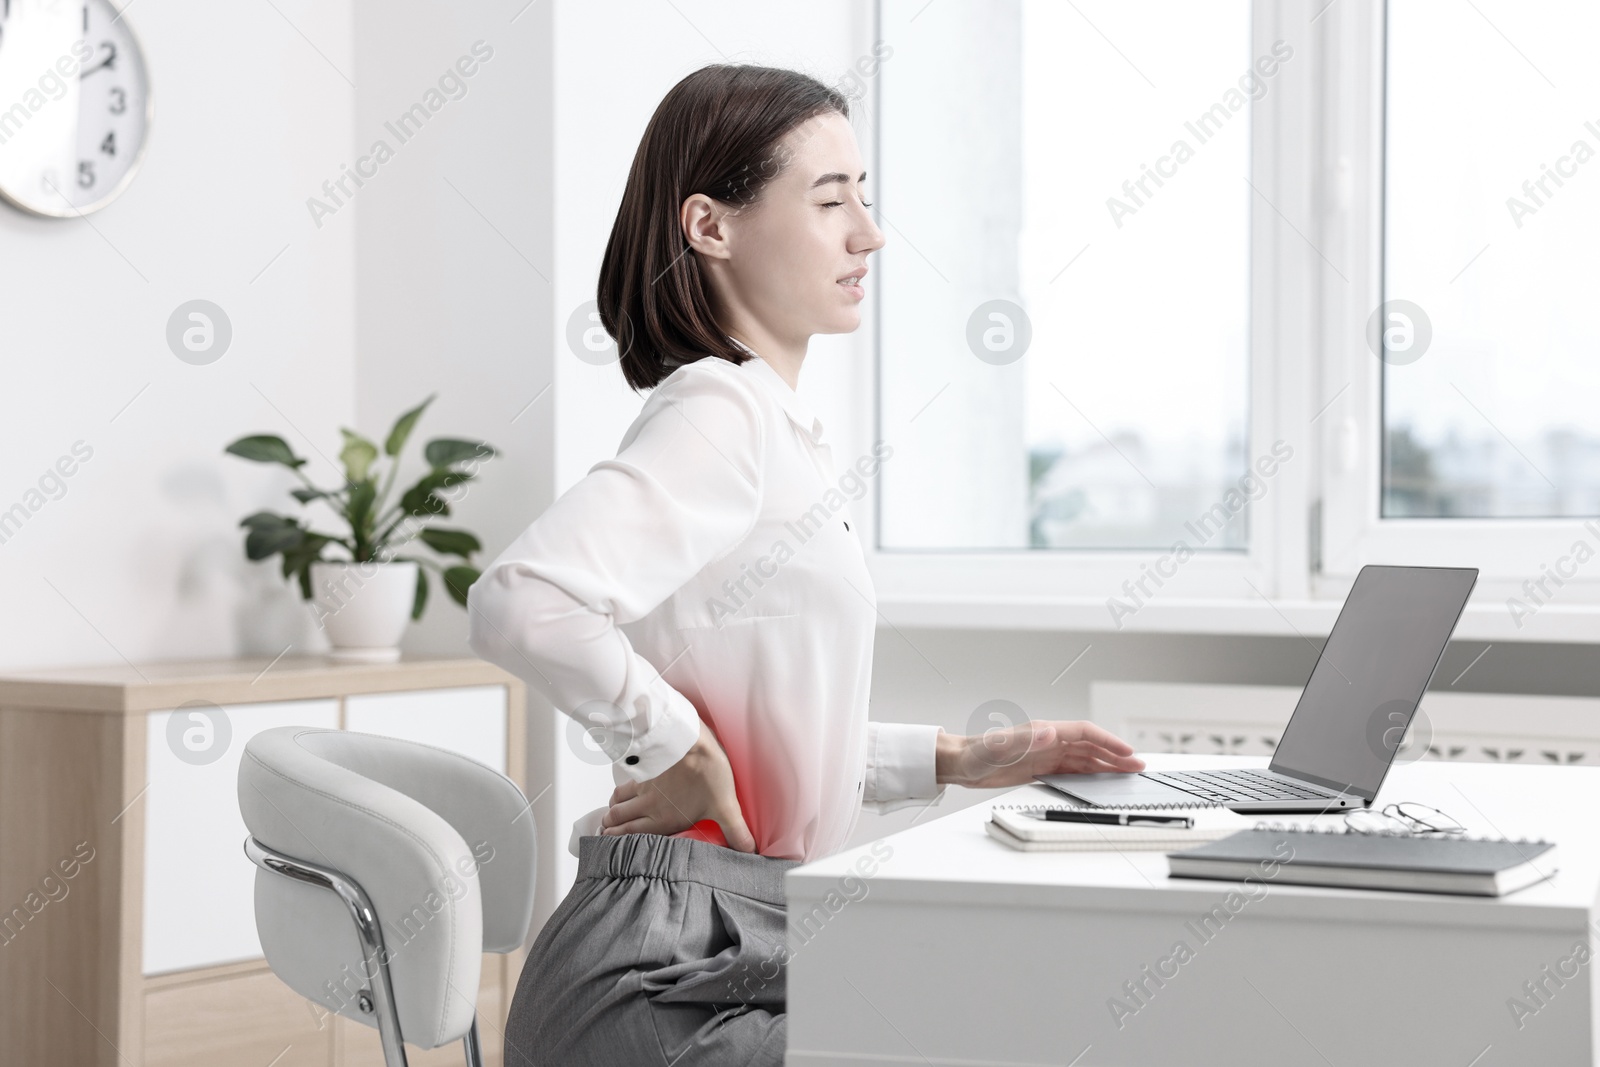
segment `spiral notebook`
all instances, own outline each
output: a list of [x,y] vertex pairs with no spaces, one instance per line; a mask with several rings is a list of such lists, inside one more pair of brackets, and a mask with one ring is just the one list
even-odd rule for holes
[[1236,880],[1250,873],[1262,881],[1313,885],[1499,897],[1550,878],[1558,871],[1556,847],[1551,841],[1464,835],[1417,835],[1259,823],[1253,827],[1186,851],[1168,854],[1169,874],[1174,877]]
[[1196,826],[1187,829],[1169,826],[1123,826],[1047,821],[1035,816],[1046,810],[1082,810],[1082,805],[1063,804],[1014,804],[996,805],[990,809],[991,818],[983,824],[990,836],[1012,848],[1022,851],[1168,851],[1222,839],[1249,825],[1249,820],[1230,811],[1212,812],[1192,815]]
[[1197,809],[1228,808],[1225,802],[1203,799],[1197,796],[1190,800],[1171,802],[1130,803],[1120,801],[1114,804],[1073,804],[1064,806],[1076,808],[1091,807],[1095,810],[1109,810],[1121,812],[1146,811],[1164,811],[1171,810],[1177,813],[1184,813]]

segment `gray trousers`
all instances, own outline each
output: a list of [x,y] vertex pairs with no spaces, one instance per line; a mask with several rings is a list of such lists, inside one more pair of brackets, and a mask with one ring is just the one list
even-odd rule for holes
[[519,980],[506,1025],[505,1067],[717,1067],[724,1065],[781,1067],[785,1053],[786,919],[782,874],[800,862],[743,853],[695,839],[638,833],[581,837],[577,882],[537,936]]

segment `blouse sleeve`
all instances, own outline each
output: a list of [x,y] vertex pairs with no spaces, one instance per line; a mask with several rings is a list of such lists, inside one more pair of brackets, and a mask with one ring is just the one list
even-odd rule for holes
[[764,442],[760,408],[747,383],[717,367],[692,364],[653,390],[614,459],[600,462],[535,520],[483,573],[468,592],[469,646],[474,653],[524,680],[565,713],[581,721],[620,774],[640,782],[657,776],[682,758],[699,736],[700,718],[690,701],[661,678],[655,666],[635,651],[619,626],[648,614],[707,565],[733,549],[752,529],[761,507]]
[[868,722],[867,757],[863,787],[863,806],[877,814],[884,814],[913,805],[930,806],[943,800],[946,787],[936,781],[936,738],[943,728],[927,725]]

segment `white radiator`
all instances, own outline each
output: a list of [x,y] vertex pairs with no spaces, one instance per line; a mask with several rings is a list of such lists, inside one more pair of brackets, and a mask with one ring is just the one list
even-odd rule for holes
[[[1400,742],[1396,763],[1420,759],[1549,764],[1600,764],[1600,699],[1429,691]],[[1271,755],[1302,691],[1294,687],[1181,683],[1107,682],[1090,683],[1090,705],[1093,720],[1132,744],[1137,751],[1213,754]]]

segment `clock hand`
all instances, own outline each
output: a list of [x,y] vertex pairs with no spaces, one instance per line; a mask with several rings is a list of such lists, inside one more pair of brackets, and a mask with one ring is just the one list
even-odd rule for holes
[[106,58],[95,66],[87,68],[80,72],[80,80],[101,69],[114,67],[117,56],[115,45],[109,42],[103,42],[101,47],[107,50]]

